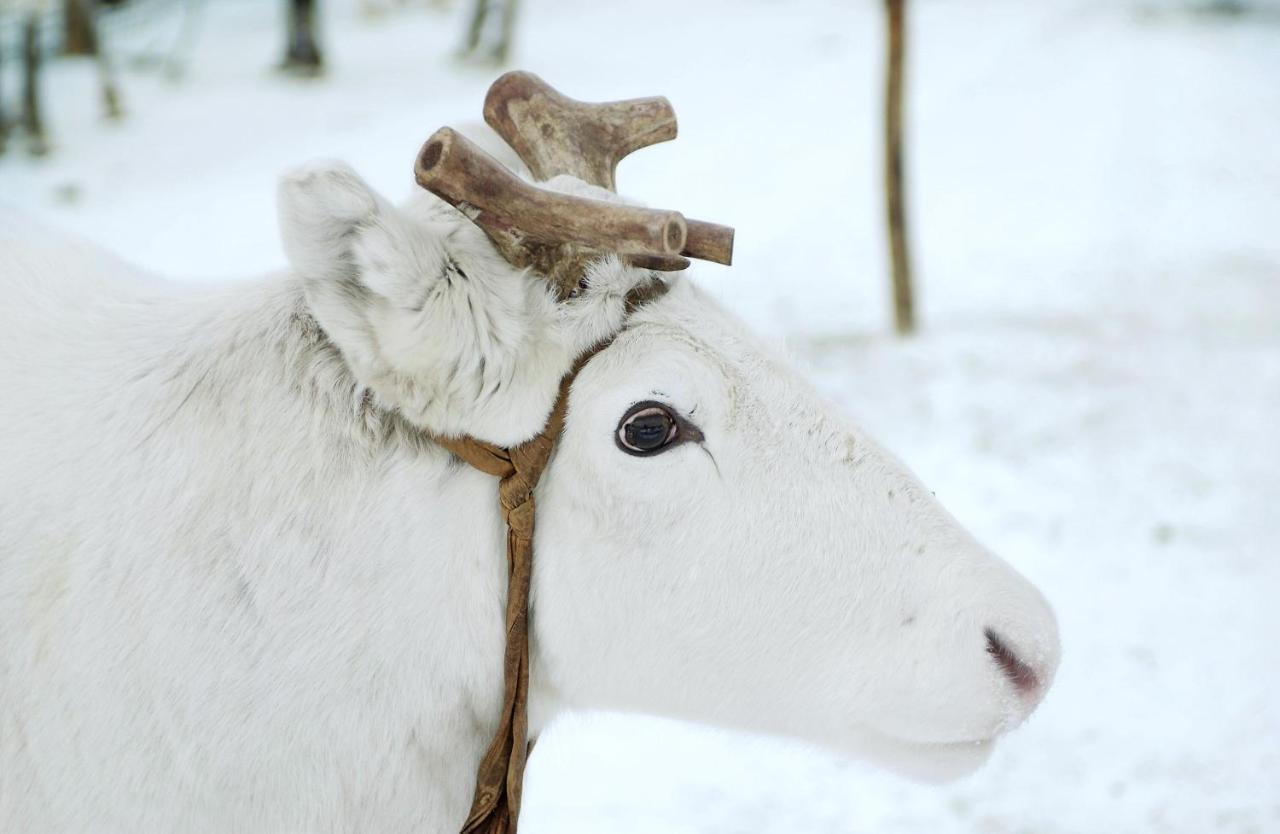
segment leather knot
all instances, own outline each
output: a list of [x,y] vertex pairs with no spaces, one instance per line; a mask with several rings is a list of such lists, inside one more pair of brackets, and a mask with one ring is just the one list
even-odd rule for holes
[[512,534],[526,541],[532,541],[534,518],[534,503],[530,494],[526,500],[507,511],[506,516],[506,522],[509,529]]

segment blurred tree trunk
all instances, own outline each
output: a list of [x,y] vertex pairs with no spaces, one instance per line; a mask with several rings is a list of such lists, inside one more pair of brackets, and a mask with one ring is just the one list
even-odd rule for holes
[[7,111],[5,107],[5,102],[3,88],[3,69],[5,62],[5,57],[3,49],[4,44],[0,41],[0,156],[5,152],[9,135],[11,128]]
[[23,66],[23,111],[22,120],[28,143],[28,152],[35,156],[45,155],[49,149],[41,114],[41,102],[39,91],[40,61],[41,57],[39,32],[40,20],[38,14],[29,14],[24,21],[22,54]]
[[94,0],[63,0],[62,6],[64,39],[63,40],[63,52],[67,55],[95,55],[98,51],[98,42],[91,5]]
[[499,38],[499,42],[494,50],[495,60],[500,64],[505,64],[508,59],[514,32],[517,4],[517,0],[505,0]]
[[473,0],[471,14],[464,43],[463,54],[469,54],[474,53],[479,45],[488,9],[487,0]]
[[323,67],[323,60],[318,44],[316,33],[316,0],[288,0],[288,25],[286,53],[282,66],[285,70],[299,75],[310,76],[318,75]]
[[[517,0],[474,0],[462,51],[463,56],[485,58],[499,64],[505,64],[509,55],[514,29],[517,6]],[[493,43],[486,49],[482,50],[482,43],[485,39],[486,30],[494,29],[490,24],[491,16],[496,12],[500,17],[497,26],[497,33],[489,38]]]
[[906,217],[903,150],[902,146],[905,45],[905,0],[886,0],[887,39],[884,102],[885,112],[884,163],[886,215],[892,277],[895,328],[900,335],[910,334],[915,328],[914,298]]

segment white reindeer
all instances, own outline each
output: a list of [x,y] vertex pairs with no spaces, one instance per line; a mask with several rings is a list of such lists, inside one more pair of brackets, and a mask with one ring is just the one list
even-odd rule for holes
[[[306,168],[281,180],[279,213],[291,270],[253,282],[199,289],[169,285],[90,248],[0,217],[0,685],[0,832],[455,832],[468,811],[477,761],[494,730],[502,694],[504,531],[491,478],[461,464],[426,438],[464,432],[503,445],[540,431],[559,379],[582,349],[617,335],[575,378],[563,437],[539,488],[532,618],[531,725],[535,731],[566,710],[594,708],[648,713],[804,738],[909,771],[951,776],[978,766],[997,737],[1024,721],[1048,688],[1059,657],[1055,621],[1040,593],[971,538],[906,468],[845,420],[683,275],[668,276],[669,292],[628,315],[621,298],[654,275],[609,255],[592,262],[577,297],[558,302],[540,281],[509,265],[482,230],[425,191],[397,209],[341,164]],[[564,176],[547,187],[614,200],[608,193]]]

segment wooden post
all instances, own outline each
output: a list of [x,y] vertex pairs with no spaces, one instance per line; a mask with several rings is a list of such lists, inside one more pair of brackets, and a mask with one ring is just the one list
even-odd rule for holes
[[911,334],[915,328],[914,300],[908,239],[906,227],[906,210],[904,188],[904,166],[902,146],[906,0],[885,0],[887,17],[887,43],[884,100],[885,114],[884,161],[886,212],[892,279],[895,328],[900,335]]
[[316,0],[287,0],[288,18],[288,39],[285,58],[282,65],[285,70],[303,76],[318,76],[323,68],[323,60],[318,44],[316,32]]
[[[5,110],[3,87],[3,72],[0,70],[0,156],[5,152],[11,127],[7,111]],[[4,60],[3,43],[0,43],[0,68],[3,68],[5,62]]]
[[39,29],[40,23],[38,15],[31,14],[26,17],[23,27],[23,123],[28,143],[28,152],[35,156],[45,155],[49,149],[41,114],[41,98],[39,92],[40,68],[41,61]]
[[67,55],[95,55],[98,51],[97,35],[94,24],[92,0],[64,0],[62,5],[64,34],[63,53]]

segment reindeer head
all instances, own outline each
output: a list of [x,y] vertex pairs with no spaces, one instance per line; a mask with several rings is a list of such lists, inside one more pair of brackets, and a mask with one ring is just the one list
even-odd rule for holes
[[311,310],[377,405],[440,437],[468,434],[499,445],[517,444],[541,430],[566,370],[591,345],[614,340],[582,369],[570,391],[563,437],[540,486],[532,626],[534,723],[567,706],[632,710],[803,737],[918,772],[961,772],[981,762],[995,737],[1020,723],[1040,701],[1059,659],[1055,619],[1040,594],[1006,564],[977,544],[900,463],[844,419],[678,272],[692,257],[728,262],[732,230],[621,202],[613,192],[616,161],[634,149],[675,136],[674,117],[663,99],[590,106],[563,98],[530,75],[512,73],[493,85],[485,115],[543,185],[521,181],[453,130],[441,129],[427,141],[416,165],[417,180],[440,198],[422,195],[403,209],[393,208],[340,165],[304,171],[283,181],[281,202],[286,247],[304,281]]

